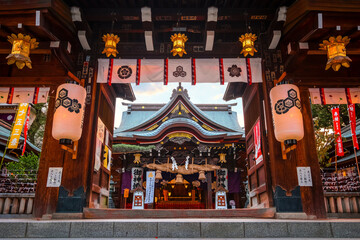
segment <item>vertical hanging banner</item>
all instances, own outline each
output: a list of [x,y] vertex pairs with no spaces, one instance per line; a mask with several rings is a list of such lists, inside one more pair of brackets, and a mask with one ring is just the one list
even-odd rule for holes
[[155,180],[155,171],[147,171],[146,176],[146,191],[145,200],[145,204],[149,204],[154,202],[154,198]]
[[254,127],[253,131],[255,132],[253,134],[254,136],[255,159],[257,165],[259,163],[263,160],[263,156],[261,150],[261,139],[260,124],[260,120],[258,120]]
[[220,168],[222,169],[218,169],[216,173],[216,184],[217,188],[223,188],[227,190],[228,190],[228,169],[224,168]]
[[24,130],[24,144],[22,152],[22,156],[24,155],[26,148],[27,139],[29,126],[29,121],[30,109],[31,111],[30,105],[28,108],[26,120]]
[[356,132],[356,118],[355,105],[353,104],[348,104],[348,111],[350,123],[351,132],[353,143],[354,149],[355,147],[358,151],[359,150],[359,146],[357,137]]
[[139,187],[142,188],[143,173],[143,169],[138,167],[133,167],[131,171],[132,175],[131,176],[131,190],[133,190]]
[[12,128],[11,134],[9,139],[7,148],[12,149],[16,149],[18,146],[19,141],[20,137],[24,124],[27,114],[27,112],[29,104],[27,103],[21,103],[20,105],[19,103],[19,108],[16,115],[15,121]]
[[339,111],[339,107],[336,107],[332,109],[332,113],[334,129],[335,138],[336,146],[336,152],[337,156],[344,156],[343,146],[341,134],[340,117]]

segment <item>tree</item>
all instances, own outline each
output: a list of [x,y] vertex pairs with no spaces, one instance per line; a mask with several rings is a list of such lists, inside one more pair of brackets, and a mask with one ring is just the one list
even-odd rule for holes
[[30,153],[24,154],[23,156],[19,156],[19,161],[17,162],[11,162],[6,164],[6,167],[10,175],[10,177],[14,177],[21,176],[22,179],[36,180],[37,176],[36,174],[39,166],[39,156],[32,152]]
[[32,106],[35,111],[35,113],[36,117],[31,126],[28,132],[28,138],[30,142],[34,143],[37,147],[41,148],[42,146],[42,142],[47,116],[46,117],[47,107],[47,103],[40,103]]
[[[312,114],[313,118],[317,152],[319,163],[321,167],[326,167],[330,165],[329,159],[328,152],[333,146],[334,137],[333,130],[333,124],[331,108],[336,107],[334,106],[339,106],[340,116],[340,122],[343,127],[349,124],[349,120],[347,108],[347,105],[343,104],[339,105],[322,105],[312,104],[311,106],[312,110]],[[357,118],[360,118],[360,108],[356,104],[356,112]]]

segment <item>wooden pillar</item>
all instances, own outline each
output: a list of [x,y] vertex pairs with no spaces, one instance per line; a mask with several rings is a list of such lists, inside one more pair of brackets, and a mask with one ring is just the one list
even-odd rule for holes
[[[281,144],[275,138],[270,101],[269,92],[273,84],[272,82],[263,81],[263,89],[265,112],[265,116],[267,129],[268,154],[269,154],[270,162],[271,179],[274,203],[277,212],[301,212],[302,210],[300,188],[298,184],[296,168],[296,157],[290,157],[286,160],[282,159]],[[264,155],[267,154],[265,151]]]
[[33,213],[35,217],[42,217],[43,214],[55,212],[56,208],[57,201],[58,195],[58,188],[47,188],[46,186],[49,167],[62,167],[64,154],[59,145],[58,141],[53,138],[51,134],[52,134],[53,115],[55,108],[56,87],[51,87],[49,94],[49,99],[47,115],[47,119],[45,127],[42,150],[39,165],[37,183],[36,192],[34,202],[34,209]]
[[[79,141],[77,159],[72,159],[71,153],[62,150],[58,140],[55,140],[52,136],[53,115],[55,108],[56,87],[51,87],[49,97],[50,97],[42,149],[38,173],[38,178],[33,213],[35,217],[41,217],[45,214],[51,214],[56,211],[61,212],[81,212],[86,205],[88,189],[89,177],[91,173],[89,169],[94,153],[94,147],[91,141],[95,135],[94,127],[95,109],[97,107],[96,94],[96,80],[91,85],[91,104],[85,104],[85,111],[82,135]],[[63,167],[62,179],[60,188],[50,188],[46,187],[48,172],[50,167]]]
[[304,137],[297,145],[296,154],[297,166],[306,166],[311,168],[311,172],[313,185],[312,187],[301,187],[301,193],[303,209],[304,212],[309,215],[314,215],[318,218],[326,218],[326,211],[324,201],[324,197],[320,172],[320,168],[317,156],[316,146],[313,123],[310,101],[310,97],[309,93],[308,88],[304,88],[300,87],[300,94],[303,117],[304,125]]

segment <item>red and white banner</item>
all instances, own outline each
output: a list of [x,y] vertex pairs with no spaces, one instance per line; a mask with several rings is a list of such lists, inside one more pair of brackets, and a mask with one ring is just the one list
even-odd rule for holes
[[[345,88],[309,88],[309,91],[311,99],[311,103],[314,104],[323,104],[321,105],[330,104],[348,104],[347,99],[347,92]],[[352,103],[360,103],[360,88],[348,88],[348,93],[352,100]]]
[[260,124],[260,120],[258,120],[253,129],[254,133],[254,142],[255,158],[256,164],[260,163],[263,159],[263,156],[261,150],[261,137]]
[[1,87],[0,90],[0,103],[14,104],[19,103],[34,103],[32,104],[41,103],[46,103],[47,101],[50,88],[46,87],[43,88],[35,87],[26,88],[22,87]]
[[[165,85],[169,82],[192,82],[193,84],[200,83],[217,83],[224,84],[224,82],[233,82],[258,83],[262,83],[262,77],[261,58],[223,58],[214,58],[210,59],[115,59],[111,60],[107,59],[98,59],[98,72],[97,83],[129,83],[156,82],[163,82]],[[111,72],[109,75],[109,69]]]
[[355,105],[353,104],[349,104],[348,106],[348,110],[350,125],[352,137],[354,149],[355,147],[358,151],[359,150],[359,146],[357,137],[356,132],[356,118]]
[[334,129],[334,134],[336,138],[335,140],[336,146],[336,152],[337,156],[344,156],[343,144],[342,142],[341,133],[340,118],[339,107],[336,107],[332,109],[332,113]]

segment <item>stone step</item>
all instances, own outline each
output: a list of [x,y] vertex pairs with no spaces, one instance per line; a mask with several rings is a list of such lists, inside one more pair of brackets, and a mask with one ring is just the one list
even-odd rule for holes
[[272,238],[298,238],[302,239],[309,238],[360,238],[360,219],[322,220],[289,220],[267,219],[133,219],[111,220],[53,220],[5,219],[0,219],[0,238],[162,238],[166,239],[173,238]]

